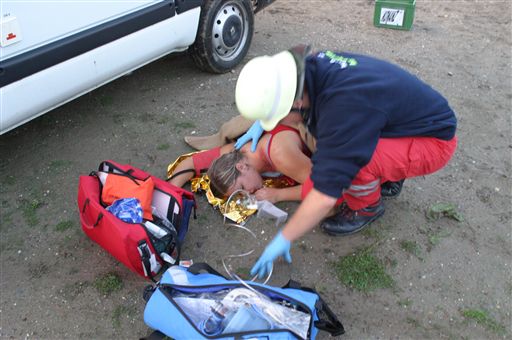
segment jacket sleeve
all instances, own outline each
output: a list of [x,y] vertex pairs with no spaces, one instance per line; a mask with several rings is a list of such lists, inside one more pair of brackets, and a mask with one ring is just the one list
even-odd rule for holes
[[329,196],[336,198],[341,197],[343,190],[349,187],[353,179],[359,171],[363,167],[370,161],[380,136],[380,132],[386,124],[387,118],[386,114],[374,108],[364,105],[346,105],[341,98],[335,98],[322,103],[318,103],[316,128],[317,142],[317,149],[312,158],[313,165],[311,178],[314,184],[315,189]]

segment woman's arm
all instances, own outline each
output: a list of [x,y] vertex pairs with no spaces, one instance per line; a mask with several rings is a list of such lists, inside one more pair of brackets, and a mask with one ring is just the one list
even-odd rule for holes
[[272,203],[275,203],[283,201],[300,201],[301,197],[302,185],[297,185],[292,187],[282,188],[262,188],[255,192],[255,195],[258,201],[266,200]]
[[180,174],[168,181],[172,184],[176,186],[181,187],[188,181],[195,176],[195,170],[193,161],[192,157],[188,157],[178,164],[178,165],[173,172],[171,176],[185,170],[190,170],[192,171],[187,171]]

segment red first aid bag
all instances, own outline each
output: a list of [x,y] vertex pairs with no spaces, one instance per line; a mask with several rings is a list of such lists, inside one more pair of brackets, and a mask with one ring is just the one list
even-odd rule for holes
[[[89,176],[80,176],[77,200],[82,228],[85,234],[130,269],[143,277],[151,279],[163,269],[178,262],[180,253],[180,248],[188,229],[188,224],[192,210],[197,207],[192,193],[158,178],[130,165],[124,165],[111,161],[105,161],[100,164],[98,171],[93,171]],[[142,223],[126,223],[105,209],[114,199],[134,197],[133,191],[142,191],[142,196],[150,194],[149,208],[141,202],[144,212],[144,218]],[[101,195],[107,185],[111,185],[106,195]],[[102,198],[107,198],[109,203],[104,202]]]

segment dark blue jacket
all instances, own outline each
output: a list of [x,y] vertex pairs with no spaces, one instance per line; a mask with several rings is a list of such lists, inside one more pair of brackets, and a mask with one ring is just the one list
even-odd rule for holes
[[389,138],[419,136],[426,136],[449,140],[454,137],[457,123],[455,115],[445,98],[436,91],[413,75],[393,64],[367,56],[345,53],[336,53],[325,51],[308,57],[306,61],[305,78],[311,104],[311,111],[305,122],[317,141],[317,150],[313,156],[312,180],[317,190],[332,197],[340,197],[343,190],[349,187],[352,180],[361,168],[369,162],[376,147],[379,138]]

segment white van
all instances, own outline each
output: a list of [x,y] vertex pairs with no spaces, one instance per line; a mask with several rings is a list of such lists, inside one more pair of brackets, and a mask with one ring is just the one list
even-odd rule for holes
[[169,53],[189,49],[196,64],[204,70],[216,73],[227,72],[241,62],[249,49],[254,29],[254,14],[275,0],[90,0],[86,1],[76,0],[12,0],[3,2],[0,8],[0,135],[42,114]]

